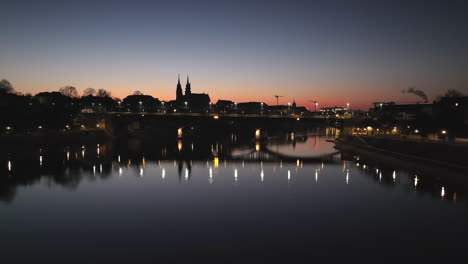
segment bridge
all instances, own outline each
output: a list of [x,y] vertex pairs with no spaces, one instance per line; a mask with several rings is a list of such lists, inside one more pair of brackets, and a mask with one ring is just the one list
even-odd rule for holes
[[114,136],[127,136],[154,137],[170,135],[177,135],[182,128],[182,135],[187,136],[199,133],[211,134],[221,132],[234,131],[252,133],[257,129],[276,129],[280,128],[286,130],[304,129],[318,127],[329,127],[342,128],[344,121],[349,119],[349,117],[304,116],[300,115],[265,115],[253,114],[249,115],[231,114],[214,114],[180,113],[112,112],[104,113],[80,113],[79,120],[83,129],[102,129]]

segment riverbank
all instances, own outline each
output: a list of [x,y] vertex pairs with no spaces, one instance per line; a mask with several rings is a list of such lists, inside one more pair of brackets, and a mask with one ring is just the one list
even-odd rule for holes
[[370,160],[379,161],[391,164],[397,164],[406,168],[420,171],[432,174],[443,173],[448,169],[464,173],[468,172],[468,147],[464,145],[458,145],[428,142],[403,141],[390,138],[375,137],[369,136],[354,136],[348,135],[342,137],[336,141],[336,148],[345,152],[350,152]]

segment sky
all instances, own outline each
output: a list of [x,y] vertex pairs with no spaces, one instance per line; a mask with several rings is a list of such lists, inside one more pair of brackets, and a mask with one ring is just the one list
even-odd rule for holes
[[192,84],[192,92],[208,92],[213,102],[223,98],[238,101],[261,101],[275,105],[275,95],[281,95],[278,103],[283,104],[294,101],[313,109],[313,101],[318,101],[319,107],[351,104],[351,108],[367,110],[373,101],[394,101],[400,103],[411,103],[422,101],[418,96],[401,92],[410,87],[425,91],[430,100],[450,89],[457,89],[468,95],[468,5],[463,1],[366,1],[362,0],[286,1],[207,1],[185,0],[159,1],[86,1],[29,1],[3,1],[0,5],[2,16],[0,27],[0,78],[9,80],[17,91],[34,94],[41,91],[55,91],[66,85],[75,86],[80,92],[89,87],[111,90],[113,96],[123,98],[137,90],[163,100],[174,100],[178,73],[184,87],[187,74]]

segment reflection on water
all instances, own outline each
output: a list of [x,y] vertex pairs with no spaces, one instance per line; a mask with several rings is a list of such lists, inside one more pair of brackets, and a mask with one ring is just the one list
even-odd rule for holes
[[[247,137],[231,134],[224,139],[176,138],[170,141],[158,142],[145,142],[135,139],[80,145],[32,147],[28,149],[9,149],[0,156],[0,208],[4,222],[0,225],[4,240],[0,240],[0,247],[13,250],[28,244],[30,237],[21,237],[31,231],[47,237],[42,245],[33,244],[43,251],[63,237],[59,234],[45,236],[41,231],[53,229],[57,218],[77,229],[66,228],[68,235],[76,239],[76,245],[82,245],[93,252],[83,241],[115,236],[122,245],[106,240],[119,252],[126,245],[142,240],[167,252],[179,247],[189,251],[215,247],[221,253],[235,254],[234,247],[245,253],[256,247],[267,253],[289,253],[312,246],[320,250],[340,249],[351,254],[361,247],[375,247],[374,241],[388,248],[406,249],[415,244],[422,249],[430,247],[440,239],[454,242],[468,233],[464,223],[468,220],[465,196],[467,185],[412,171],[403,170],[390,164],[381,164],[346,153],[335,153],[332,142],[334,134],[329,131],[286,132],[262,138],[267,131],[256,131]],[[405,239],[395,238],[393,230],[387,226],[388,221],[397,224]],[[458,236],[444,237],[429,227],[434,225],[449,233],[457,231]],[[37,219],[44,227],[31,222],[29,226],[18,224],[19,211],[22,219]],[[48,213],[37,214],[37,205]],[[350,229],[341,228],[343,221],[347,221]],[[137,226],[134,234],[130,232],[129,226]],[[86,230],[87,237],[82,237],[81,230]]]
[[[310,135],[304,134],[299,136],[299,135],[294,136],[293,132],[290,137],[285,140],[272,139],[266,144],[265,148],[272,152],[276,153],[280,153],[285,156],[305,157],[326,155],[335,151],[333,142],[327,141],[335,138],[331,137],[316,135]],[[260,150],[260,144],[257,148],[255,149]]]
[[[332,142],[333,137],[312,133],[287,133],[284,138],[275,136],[268,138],[267,142],[261,142],[257,139],[261,131],[255,130],[254,149],[249,149],[249,144],[241,145],[231,145],[227,142],[185,142],[181,139],[177,139],[175,149],[169,144],[159,145],[149,150],[144,148],[144,144],[138,142],[135,150],[135,142],[100,143],[93,146],[89,145],[69,146],[62,147],[54,146],[43,146],[34,151],[2,153],[3,161],[6,165],[4,170],[0,170],[1,176],[2,190],[0,197],[3,201],[13,201],[17,186],[33,184],[47,178],[59,185],[77,188],[80,182],[88,177],[99,178],[110,178],[116,176],[135,175],[143,178],[146,174],[147,166],[152,167],[155,162],[160,170],[160,178],[164,180],[171,175],[167,169],[169,164],[176,168],[176,179],[188,181],[192,179],[193,170],[201,169],[200,164],[206,163],[208,182],[211,184],[216,182],[214,175],[229,175],[225,170],[221,170],[220,163],[226,168],[231,171],[235,182],[242,181],[241,169],[246,168],[245,164],[247,161],[249,170],[258,170],[259,181],[264,182],[266,178],[264,167],[267,161],[266,167],[273,168],[273,175],[280,175],[284,169],[288,184],[292,181],[291,170],[295,173],[312,173],[315,184],[319,182],[319,176],[328,166],[335,167],[341,166],[341,172],[344,176],[344,184],[350,184],[351,170],[361,175],[375,175],[379,183],[388,184],[406,184],[398,178],[409,178],[412,182],[412,188],[417,191],[438,193],[439,198],[446,198],[446,188],[442,184],[443,179],[436,179],[429,177],[427,181],[429,185],[424,184],[424,175],[413,174],[409,172],[401,171],[402,176],[397,178],[397,170],[385,168],[373,168],[366,164],[356,156],[346,159],[341,155],[337,155]],[[332,157],[321,161],[314,159],[309,161],[306,157],[325,157],[328,153]],[[261,156],[254,154],[265,149],[276,149]],[[460,194],[465,192],[463,185],[453,186]],[[282,160],[281,157],[294,157],[298,157],[291,160]],[[31,152],[38,153],[36,158],[28,156]],[[454,189],[452,198],[456,201],[457,193]],[[36,164],[30,163],[31,159],[39,160]],[[190,144],[190,148],[184,149],[183,144]],[[196,152],[194,147],[195,143],[199,143]],[[231,139],[235,137],[237,142],[237,135],[230,135]],[[430,187],[433,183],[438,187]],[[265,148],[260,147],[264,144]]]

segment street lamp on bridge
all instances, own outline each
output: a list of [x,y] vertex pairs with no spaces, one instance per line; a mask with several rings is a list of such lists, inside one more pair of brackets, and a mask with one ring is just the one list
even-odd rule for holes
[[316,100],[311,101],[313,100],[309,100],[309,102],[313,102],[314,103],[315,111],[315,115],[317,115],[317,108],[318,104]]

